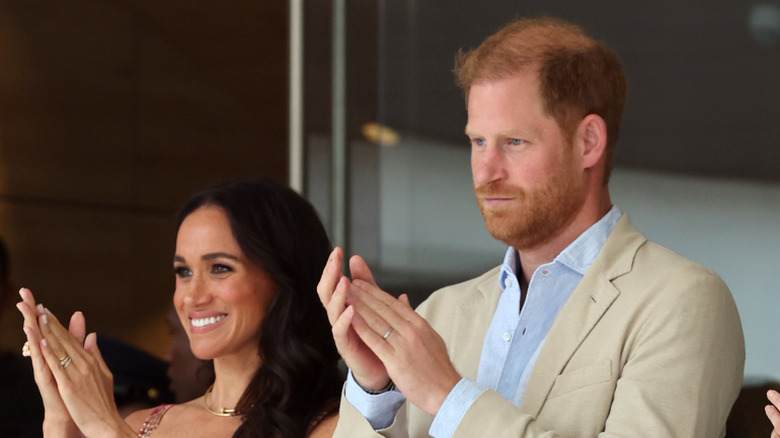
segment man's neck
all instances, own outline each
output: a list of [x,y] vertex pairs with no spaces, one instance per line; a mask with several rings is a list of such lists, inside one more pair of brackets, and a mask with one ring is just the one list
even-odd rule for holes
[[518,253],[518,258],[525,284],[529,284],[533,274],[539,266],[551,262],[584,232],[608,213],[612,205],[608,191],[606,187],[600,195],[598,202],[586,203],[570,224],[565,227],[541,245],[528,249],[516,249]]

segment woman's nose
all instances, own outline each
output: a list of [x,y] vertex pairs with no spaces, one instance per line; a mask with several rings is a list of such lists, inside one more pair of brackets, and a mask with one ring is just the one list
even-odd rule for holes
[[193,276],[186,286],[184,298],[185,303],[192,305],[198,305],[208,303],[211,299],[211,295],[208,290],[206,282],[194,276]]

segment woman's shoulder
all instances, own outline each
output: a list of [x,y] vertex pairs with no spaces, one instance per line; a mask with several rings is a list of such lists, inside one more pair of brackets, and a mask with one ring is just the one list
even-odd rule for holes
[[138,410],[126,416],[125,421],[134,429],[132,430],[138,431],[146,419],[150,417],[153,411],[159,407],[159,406],[151,408]]
[[132,413],[125,418],[125,421],[130,425],[132,429],[138,433],[142,433],[146,430],[155,429],[160,422],[167,411],[174,405],[168,404],[164,404],[151,408],[138,410]]

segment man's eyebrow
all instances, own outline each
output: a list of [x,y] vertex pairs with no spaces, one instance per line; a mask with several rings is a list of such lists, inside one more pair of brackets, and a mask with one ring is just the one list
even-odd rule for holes
[[[515,129],[509,129],[511,130],[501,131],[498,134],[505,137],[522,137],[526,135],[519,130]],[[480,136],[480,134],[470,130],[467,125],[465,129],[465,134],[468,136]]]

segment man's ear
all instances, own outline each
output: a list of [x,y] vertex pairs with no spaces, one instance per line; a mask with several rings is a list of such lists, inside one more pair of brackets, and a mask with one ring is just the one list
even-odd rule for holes
[[599,162],[606,152],[607,134],[606,122],[599,116],[595,114],[590,114],[584,117],[577,128],[576,137],[582,144],[582,163],[583,169],[591,168]]

